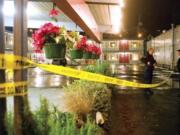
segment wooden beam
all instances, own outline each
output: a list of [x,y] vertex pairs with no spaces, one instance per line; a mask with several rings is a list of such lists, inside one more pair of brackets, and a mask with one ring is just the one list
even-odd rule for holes
[[108,5],[106,6],[111,5],[119,5],[119,3],[112,3],[100,2],[96,2],[86,1],[86,4],[97,5]]
[[78,25],[80,26],[83,31],[92,39],[98,42],[100,42],[101,38],[102,38],[95,20],[88,6],[84,1],[85,0],[52,0],[52,2],[54,2],[61,11],[65,13],[68,17]]

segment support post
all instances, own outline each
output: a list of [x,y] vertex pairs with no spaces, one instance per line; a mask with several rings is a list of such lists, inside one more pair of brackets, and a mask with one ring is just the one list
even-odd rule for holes
[[[27,42],[27,16],[26,12],[27,6],[27,0],[14,0],[15,10],[16,12],[14,18],[14,54],[19,56],[23,56],[26,57],[27,55],[27,47],[28,49]],[[24,99],[28,97],[24,96],[24,97],[21,96],[15,96],[14,99],[14,130],[15,128],[14,133],[17,135],[23,135],[23,120],[24,118],[23,113],[25,109],[24,100]],[[22,81],[26,81],[27,79],[27,70],[23,69],[21,70],[15,70],[14,73],[14,80],[15,82]],[[23,88],[21,87],[17,88],[16,87],[16,91],[22,91]],[[27,91],[27,88],[26,89]]]
[[[3,8],[4,0],[0,0],[0,53],[4,54],[5,52],[5,43],[4,32],[5,34],[4,27],[4,18],[2,10]],[[0,135],[7,135],[7,131],[5,126],[5,122],[6,106],[6,98],[0,98]],[[5,81],[5,70],[0,70],[0,83],[4,83]]]

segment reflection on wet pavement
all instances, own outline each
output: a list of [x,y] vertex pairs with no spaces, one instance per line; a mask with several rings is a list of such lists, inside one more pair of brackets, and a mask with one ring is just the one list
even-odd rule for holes
[[[28,91],[28,97],[29,103],[31,110],[35,110],[39,107],[40,103],[40,98],[46,98],[48,100],[49,104],[54,105],[59,109],[59,110],[64,111],[64,107],[63,98],[64,93],[62,89],[60,88],[29,88]],[[13,97],[7,97],[8,110],[13,110],[13,105],[14,107],[13,101]]]
[[[178,82],[171,79],[169,79],[168,83],[160,87],[153,89],[154,94],[151,96],[146,96],[143,89],[131,88],[116,86],[114,90],[114,94],[112,100],[112,112],[111,131],[111,135],[180,135],[180,93],[178,87]],[[31,109],[32,110],[36,109],[39,105],[39,97],[43,97],[47,98],[51,105],[52,103],[60,109],[58,110],[64,110],[63,97],[63,91],[61,87],[68,84],[73,80],[67,77],[66,77],[45,72],[37,68],[28,70],[28,80],[30,84],[29,86],[28,97]],[[118,78],[136,82],[144,83],[144,67],[135,65],[127,65],[115,66],[114,64],[111,68],[114,76]],[[165,69],[157,68],[154,73],[154,77],[153,82],[156,83],[160,82],[165,79],[168,79],[169,75],[171,71]],[[13,103],[13,98],[8,96],[8,108],[12,109]]]
[[[173,80],[169,78],[169,74],[172,72],[165,69],[161,69],[157,68],[154,73],[153,83],[158,83],[165,79],[169,79],[167,84],[165,84],[157,88],[151,90],[155,93],[150,96],[145,93],[144,89],[129,88],[125,87],[116,86],[114,90],[114,94],[112,100],[112,112],[111,117],[112,115],[111,126],[111,135],[180,135],[180,94],[179,89],[178,82]],[[144,71],[143,67],[138,67],[135,71],[131,70],[134,68],[128,66],[125,68],[119,68],[115,75],[117,77],[122,79],[144,83],[143,75]]]
[[180,133],[180,97],[179,99],[180,94],[178,90],[177,91],[173,90],[169,90],[171,91],[155,91],[153,96],[149,97],[148,97],[144,95],[144,91],[141,91],[134,93],[131,90],[131,93],[118,93],[114,94],[112,106],[112,116],[111,131],[111,135],[179,135]]
[[49,73],[50,72],[46,72],[38,68],[33,68],[35,69],[30,69],[28,72],[28,78],[29,86],[32,87],[47,88],[57,87],[61,87],[70,83],[73,79],[72,79],[68,77],[63,76]]

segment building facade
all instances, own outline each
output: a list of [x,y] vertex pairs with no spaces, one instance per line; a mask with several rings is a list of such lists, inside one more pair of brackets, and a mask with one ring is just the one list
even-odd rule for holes
[[140,59],[143,55],[143,49],[144,49],[143,45],[143,41],[141,40],[111,40],[113,41],[107,40],[109,41],[103,41],[102,44],[103,55],[103,59],[112,63],[119,64],[136,64],[140,63]]
[[174,29],[171,29],[164,33],[163,33],[160,35],[147,42],[147,47],[153,47],[155,50],[155,55],[154,55],[156,59],[158,64],[164,67],[167,67],[171,69],[174,69],[176,65],[177,59],[178,61],[178,56],[176,50],[179,49],[180,49],[180,26],[178,26]]

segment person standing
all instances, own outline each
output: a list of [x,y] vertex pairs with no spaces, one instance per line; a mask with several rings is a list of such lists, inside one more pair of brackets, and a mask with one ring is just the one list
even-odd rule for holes
[[[145,65],[145,83],[148,84],[152,84],[153,74],[154,69],[154,65],[157,63],[153,56],[154,52],[154,49],[153,48],[149,48],[147,52],[147,56],[144,58],[142,58],[142,61]],[[145,90],[147,94],[152,94],[154,93],[150,90],[152,89],[147,89]]]
[[179,57],[177,63],[177,70],[180,74],[180,49],[176,51],[178,52],[178,56]]
[[177,70],[179,74],[178,73],[179,79],[178,77],[179,81],[179,88],[180,86],[180,49],[176,51],[178,52],[178,56],[179,57],[177,63],[176,68],[177,66]]

